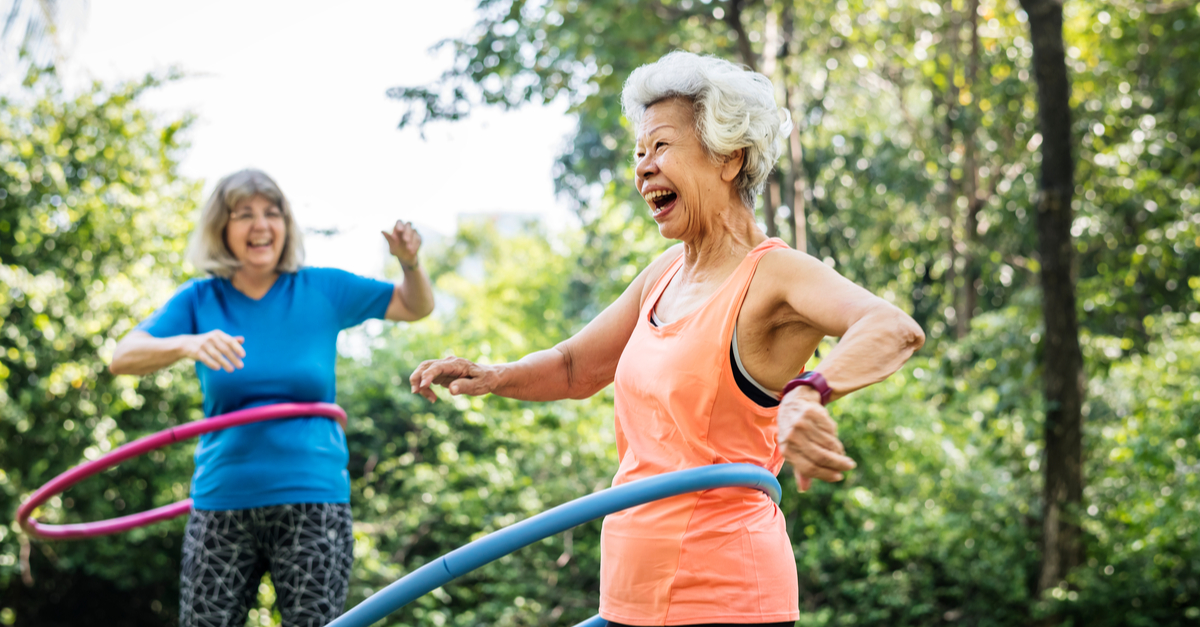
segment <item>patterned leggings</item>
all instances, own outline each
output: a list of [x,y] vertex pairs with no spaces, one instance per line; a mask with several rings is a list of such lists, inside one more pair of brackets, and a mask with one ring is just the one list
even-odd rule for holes
[[280,610],[284,627],[321,627],[341,614],[347,596],[354,542],[349,504],[311,503],[222,511],[194,510],[186,526],[181,574],[180,627],[243,627],[263,573],[270,570],[277,597],[275,607]]

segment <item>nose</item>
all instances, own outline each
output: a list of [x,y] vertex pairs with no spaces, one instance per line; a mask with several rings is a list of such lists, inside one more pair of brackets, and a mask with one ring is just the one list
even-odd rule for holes
[[647,152],[644,156],[639,159],[636,164],[635,170],[636,176],[643,181],[653,174],[657,172],[657,165],[655,161],[653,153]]

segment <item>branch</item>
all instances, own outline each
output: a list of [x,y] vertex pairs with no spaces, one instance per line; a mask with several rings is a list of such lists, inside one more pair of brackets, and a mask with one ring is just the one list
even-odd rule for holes
[[725,14],[724,19],[728,26],[734,30],[738,36],[738,50],[744,64],[748,66],[752,71],[757,71],[757,65],[755,61],[755,56],[751,47],[748,35],[741,20],[742,11],[744,0],[730,0],[728,10]]
[[1146,12],[1152,14],[1161,15],[1194,6],[1199,3],[1195,0],[1184,0],[1176,2],[1170,3],[1150,4],[1145,7]]

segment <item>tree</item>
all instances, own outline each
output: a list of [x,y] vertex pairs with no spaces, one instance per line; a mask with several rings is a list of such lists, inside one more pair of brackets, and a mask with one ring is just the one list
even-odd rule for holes
[[0,28],[0,57],[7,68],[23,71],[31,67],[45,66],[68,55],[75,42],[76,30],[86,18],[88,5],[87,0],[6,0],[0,3],[0,15],[3,19],[3,24]]
[[[1027,476],[1046,508],[1046,565],[1080,564],[1084,542],[1077,525],[1082,489],[1083,368],[1102,376],[1108,365],[1146,350],[1157,316],[1200,314],[1200,303],[1189,289],[1200,271],[1200,201],[1195,174],[1200,145],[1200,78],[1182,69],[1200,50],[1200,14],[1193,3],[1052,2],[1058,17],[1030,17],[1048,3],[1011,0],[951,0],[943,2],[821,1],[586,3],[563,1],[534,6],[523,2],[481,2],[480,22],[471,34],[454,42],[455,64],[438,83],[391,92],[412,105],[404,124],[456,118],[480,103],[513,107],[567,96],[580,128],[561,161],[560,186],[576,203],[593,251],[627,251],[647,233],[622,152],[631,145],[615,97],[627,71],[674,48],[717,54],[772,73],[798,130],[763,205],[765,226],[787,236],[782,206],[804,207],[809,252],[914,314],[932,339],[926,350],[945,355],[963,379],[995,361],[971,336],[1021,306],[1045,313],[1042,323],[1030,323],[1013,339],[1037,346],[1045,406],[997,405],[1000,417],[1011,411],[1046,429],[1045,443],[1033,445],[1042,475]],[[626,252],[605,256],[581,253],[591,276],[610,277],[603,269],[641,258]],[[1059,584],[1065,569],[1030,579],[1030,592]],[[1028,475],[1030,460],[1013,456],[1014,472]],[[1087,314],[1080,339],[1076,298]],[[948,397],[977,396],[977,390],[955,388]],[[1075,253],[1081,258],[1078,287],[1072,276]],[[1032,358],[1013,367],[1011,374],[1035,367]],[[581,278],[592,292],[606,279]],[[1081,152],[1080,176],[1076,177],[1073,149]],[[1045,34],[1054,31],[1058,44],[1047,47]],[[654,17],[653,30],[634,14]],[[1046,63],[1063,66],[1047,76]]]
[[[183,278],[182,254],[199,185],[178,177],[175,161],[188,120],[163,120],[139,108],[139,97],[163,81],[158,77],[107,87],[97,84],[74,97],[64,95],[53,72],[33,70],[17,102],[0,97],[0,339],[0,513],[11,523],[18,504],[55,475],[132,439],[199,416],[195,379],[170,370],[142,380],[109,375],[102,353],[111,350],[117,339],[164,301]],[[157,526],[101,542],[60,543],[35,541],[18,532],[15,523],[0,528],[0,606],[20,624],[69,624],[82,615],[114,625],[156,624],[171,614],[175,604],[181,524]],[[186,447],[177,453],[148,456],[82,483],[36,513],[40,519],[55,523],[97,520],[185,499],[190,463]]]
[[1045,331],[1045,342],[1042,357],[1042,377],[1045,399],[1045,468],[1043,478],[1043,556],[1038,588],[1041,592],[1058,585],[1071,570],[1083,562],[1083,547],[1079,517],[1083,495],[1083,431],[1084,371],[1079,339],[1073,271],[1072,198],[1075,187],[1069,77],[1063,35],[1063,9],[1061,0],[1021,0],[1029,19],[1034,55],[1034,67],[1038,90],[1038,104],[1042,156],[1040,192],[1037,201],[1037,223]]
[[[1062,60],[1071,80],[1068,136],[1076,170],[1066,193],[1070,252],[1077,273],[1078,345],[1086,375],[1083,509],[1064,507],[1058,520],[1076,524],[1086,558],[1041,591],[1044,492],[1059,407],[1044,393],[1051,357],[1049,299],[1040,231],[1038,172],[1050,159],[1032,31],[1033,17],[1015,0],[710,0],[507,2],[481,2],[477,29],[453,42],[454,64],[441,83],[394,91],[412,104],[407,121],[452,119],[479,105],[518,106],[565,97],[580,123],[555,172],[561,191],[577,211],[583,228],[558,232],[467,223],[445,250],[425,253],[446,310],[416,326],[358,332],[369,351],[339,363],[339,400],[351,415],[348,439],[358,554],[351,591],[352,603],[435,557],[488,532],[607,485],[614,471],[611,396],[550,404],[456,398],[430,405],[408,393],[405,378],[420,360],[452,353],[483,361],[511,359],[567,337],[611,301],[665,243],[629,183],[630,136],[615,99],[627,72],[675,47],[718,54],[771,73],[797,125],[761,217],[785,239],[806,232],[809,252],[918,317],[932,341],[900,374],[831,405],[858,468],[844,482],[797,495],[786,476],[782,506],[796,550],[803,624],[1025,626],[1047,617],[1101,627],[1190,625],[1200,618],[1200,337],[1200,72],[1200,12],[1195,3],[1082,0],[1061,5]],[[94,353],[150,310],[183,278],[177,257],[196,186],[172,174],[182,121],[158,120],[137,106],[141,83],[64,96],[35,74],[33,86],[0,108],[0,506],[11,513],[24,494],[88,454],[198,415],[194,378],[183,367],[143,380],[109,377]],[[177,522],[94,543],[24,543],[11,526],[0,527],[0,624],[58,625],[82,614],[117,624],[171,624],[181,523]],[[388,619],[388,625],[570,625],[596,611],[599,524],[543,541],[423,599]],[[86,482],[39,514],[54,521],[90,520],[173,501],[186,491],[190,450],[182,445]],[[34,583],[22,582],[23,547]]]

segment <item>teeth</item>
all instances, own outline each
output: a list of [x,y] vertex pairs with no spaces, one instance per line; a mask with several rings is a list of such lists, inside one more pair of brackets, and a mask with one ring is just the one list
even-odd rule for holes
[[658,199],[671,193],[666,190],[656,190],[647,193],[644,197],[649,201],[653,202]]
[[674,195],[674,192],[667,190],[654,190],[644,194],[644,197],[650,206],[653,214],[657,215],[662,212],[663,208],[657,205],[659,201],[669,195]]

